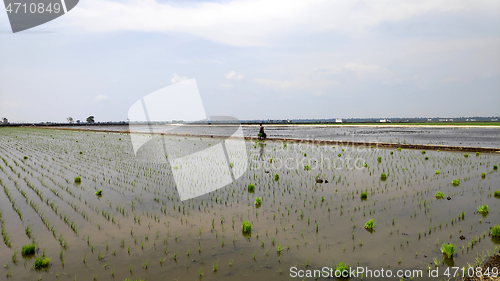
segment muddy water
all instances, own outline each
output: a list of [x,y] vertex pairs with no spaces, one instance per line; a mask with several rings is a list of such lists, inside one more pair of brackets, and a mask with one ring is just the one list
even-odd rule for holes
[[[332,140],[362,142],[385,142],[392,143],[425,144],[482,147],[500,147],[500,127],[388,127],[372,127],[340,126],[271,126],[265,126],[266,132],[269,138],[284,138],[301,139]],[[175,132],[180,134],[187,133],[198,135],[229,135],[228,128],[224,126],[175,126]],[[128,130],[128,126],[84,126],[80,127],[71,127],[88,129],[117,131]],[[256,137],[258,133],[258,126],[243,126],[244,135],[249,136]],[[170,130],[172,126],[163,126],[155,125],[151,127],[155,131],[165,131]],[[151,129],[145,125],[141,131],[147,132]]]
[[[427,276],[427,267],[445,270],[447,266],[466,266],[475,262],[476,256],[498,251],[498,240],[489,236],[487,229],[500,221],[500,199],[493,196],[493,192],[500,189],[500,175],[492,166],[500,164],[500,156],[484,154],[465,156],[461,153],[406,150],[399,151],[361,147],[330,147],[305,144],[267,142],[263,144],[247,143],[249,169],[232,184],[203,196],[181,202],[172,172],[153,146],[145,145],[135,157],[128,135],[94,132],[18,129],[1,129],[0,134],[0,177],[2,181],[0,203],[5,230],[11,238],[10,248],[2,242],[0,260],[13,280],[54,280],[57,275],[60,280],[121,280],[139,277],[146,280],[240,280],[248,279],[290,280],[290,267],[301,269],[315,269],[340,263],[372,269],[419,269]],[[207,138],[167,137],[164,142],[184,155],[217,145],[220,140]],[[35,256],[23,258],[20,253],[21,246],[32,238],[38,243],[38,257],[43,250],[52,263],[46,271],[32,269]],[[455,244],[457,252],[452,259],[444,259],[440,251],[441,243]],[[243,219],[252,225],[251,235],[243,235],[241,227]],[[483,203],[489,206],[489,213],[483,216],[475,211]],[[371,218],[376,223],[371,233],[362,227]],[[178,168],[184,178],[194,177],[185,166]],[[244,156],[232,162],[236,167],[244,164]],[[444,200],[435,198],[436,190],[445,194]],[[32,227],[31,238],[24,233],[27,225]],[[366,201],[360,198],[361,190],[369,193]],[[21,210],[22,220],[12,206],[12,202]],[[249,193],[247,187],[250,183],[255,185],[255,192]],[[11,260],[14,250],[18,251],[16,264]],[[83,178],[80,184],[73,183],[75,175]],[[460,186],[451,185],[452,178],[460,180]],[[254,204],[256,196],[262,199],[260,207]],[[381,172],[388,174],[385,181],[380,179]],[[103,190],[100,198],[94,194],[96,190]],[[426,277],[418,280],[436,280]]]

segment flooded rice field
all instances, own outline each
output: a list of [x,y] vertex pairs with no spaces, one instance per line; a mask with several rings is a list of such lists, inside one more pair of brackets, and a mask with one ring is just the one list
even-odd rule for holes
[[[266,125],[265,127],[268,138],[306,139],[313,140],[331,140],[361,142],[380,142],[410,144],[425,144],[458,146],[487,147],[500,148],[500,126],[468,127],[408,126],[350,126],[346,125],[330,126],[315,125],[285,126]],[[232,128],[223,126],[198,126],[190,125],[188,126],[176,126],[174,133],[181,134],[188,133],[198,135],[213,135],[217,136],[228,134],[227,130]],[[76,128],[94,130],[98,130],[121,131],[130,129],[125,125],[120,126],[76,126],[70,128]],[[259,126],[243,125],[244,136],[257,137]],[[158,125],[152,125],[152,130],[156,132],[170,131],[172,126]],[[142,130],[138,128],[138,131],[148,132],[151,129],[147,126],[143,126]]]
[[[247,153],[229,153],[231,169],[245,168],[243,174],[228,185],[198,197],[181,202],[175,179],[180,177],[195,184],[208,184],[219,179],[190,178],[196,171],[185,165],[171,166],[158,151],[146,145],[135,155],[129,134],[82,131],[1,128],[0,133],[0,218],[3,240],[0,246],[0,261],[4,266],[4,276],[10,280],[199,280],[304,280],[290,277],[291,267],[303,270],[343,265],[390,270],[422,270],[424,274],[419,280],[449,280],[443,273],[448,266],[465,267],[499,251],[500,237],[492,235],[490,229],[500,222],[500,176],[497,167],[500,163],[500,155],[395,149],[379,149],[375,146],[356,147],[287,142],[246,142]],[[186,155],[220,144],[223,139],[167,136],[163,139],[152,140],[178,151],[179,155]],[[443,245],[450,243],[456,247],[449,257],[440,252]],[[428,270],[440,269],[439,279],[428,277]],[[498,141],[488,137],[485,146],[498,145]],[[33,253],[22,247],[35,244]],[[466,142],[476,145],[471,134]],[[365,278],[365,280],[389,280],[385,278]],[[202,159],[214,164],[218,159]],[[497,135],[499,130],[487,130]],[[269,129],[268,136],[276,131]]]

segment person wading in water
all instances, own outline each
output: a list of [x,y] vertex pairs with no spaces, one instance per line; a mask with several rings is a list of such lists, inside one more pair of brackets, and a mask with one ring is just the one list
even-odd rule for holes
[[259,131],[258,138],[260,140],[266,139],[267,136],[264,131],[264,128],[261,122],[260,125]]

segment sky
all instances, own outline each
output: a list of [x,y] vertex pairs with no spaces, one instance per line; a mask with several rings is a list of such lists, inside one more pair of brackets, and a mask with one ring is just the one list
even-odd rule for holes
[[129,108],[143,97],[164,87],[189,79],[195,78],[207,116],[224,115],[242,119],[357,118],[496,116],[500,116],[500,1],[425,0],[415,1],[383,0],[376,1],[274,0],[195,1],[113,0],[84,0],[66,14],[47,23],[19,33],[12,33],[6,11],[0,11],[0,117],[6,117],[12,122],[64,122],[70,116],[77,120],[84,120],[92,114],[97,122],[126,120]]

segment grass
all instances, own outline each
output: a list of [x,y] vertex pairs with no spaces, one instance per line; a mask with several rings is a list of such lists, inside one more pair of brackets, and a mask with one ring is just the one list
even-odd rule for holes
[[450,243],[449,244],[443,243],[445,244],[442,244],[440,251],[441,249],[442,254],[446,255],[449,259],[453,257],[453,255],[455,252],[455,247],[454,245]]
[[382,173],[380,177],[382,181],[383,180],[386,180],[387,176],[385,173]]
[[366,199],[367,197],[367,192],[361,192],[360,198],[361,197],[362,199]]
[[500,190],[496,190],[495,192],[494,190],[494,196],[496,197],[500,197]]
[[245,233],[250,234],[251,232],[251,226],[249,222],[245,221],[243,221],[242,224],[242,229],[243,233]]
[[373,228],[375,224],[373,221],[373,219],[371,219],[365,223],[364,228],[367,229],[373,229]]
[[460,180],[454,179],[452,181],[452,185],[455,186],[459,186],[460,182]]
[[35,247],[36,247],[34,243],[32,244],[27,244],[22,246],[22,250],[21,251],[22,255],[30,255],[35,253]]
[[256,198],[254,204],[257,205],[261,205],[261,198],[257,197]]
[[34,267],[38,269],[40,268],[44,268],[48,267],[50,263],[50,259],[46,257],[42,256],[42,257],[37,257],[34,263]]
[[438,191],[437,191],[435,195],[436,198],[443,198],[444,196],[444,194],[442,192]]
[[489,212],[489,210],[488,205],[484,205],[484,204],[481,206],[477,207],[477,211],[480,213],[485,214]]
[[95,195],[100,196],[102,195],[102,190],[97,190],[95,193]]
[[490,234],[495,237],[500,237],[500,225],[496,224],[498,225],[493,226],[490,230]]
[[81,183],[81,177],[77,176],[74,178],[74,182],[77,183]]
[[250,184],[247,186],[248,192],[254,192],[255,190],[255,185],[254,184]]

